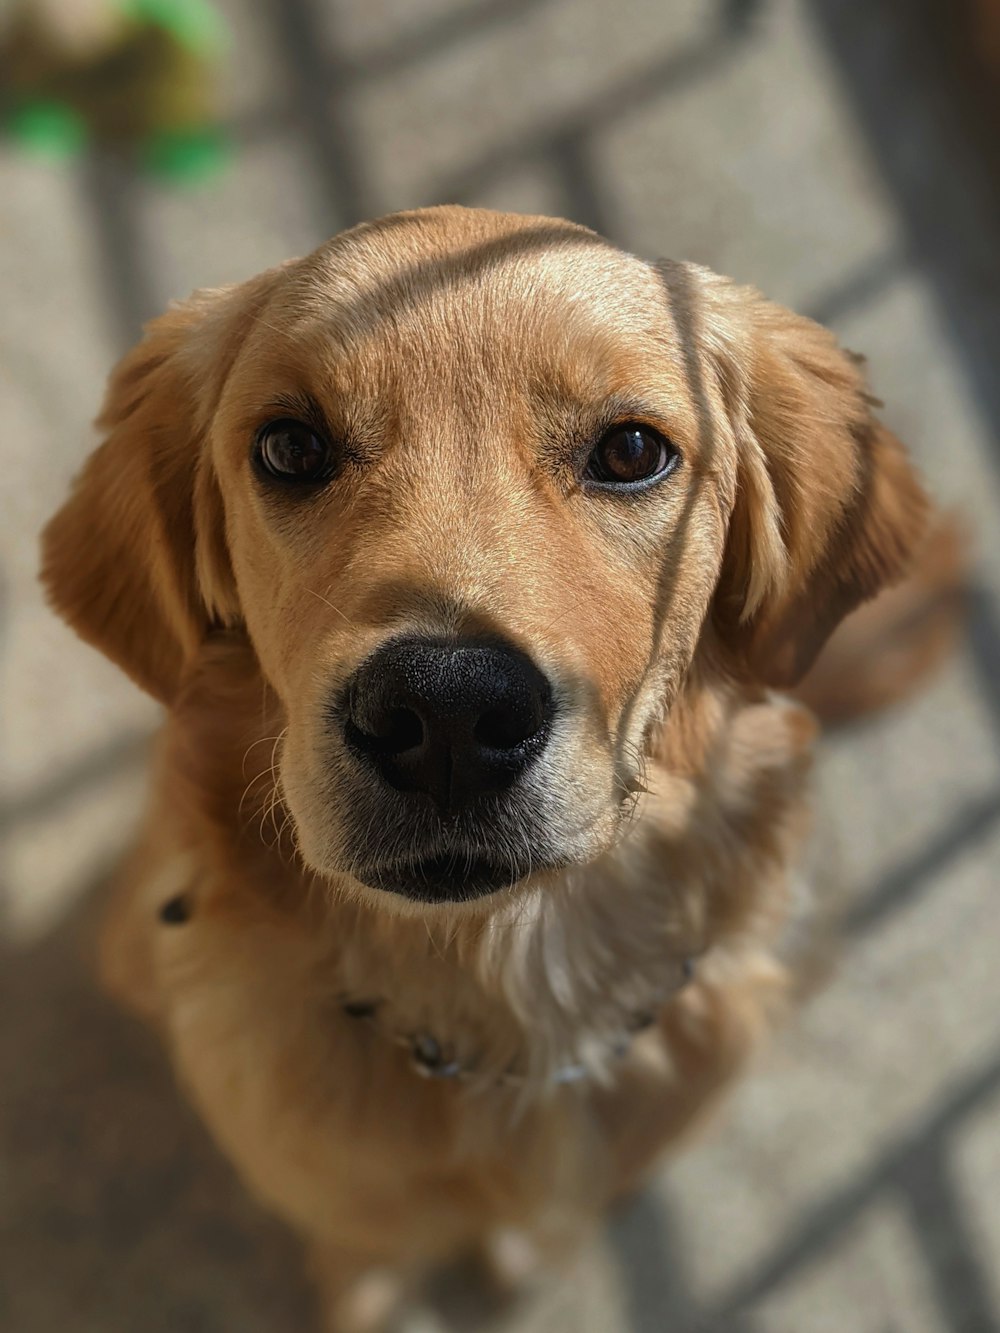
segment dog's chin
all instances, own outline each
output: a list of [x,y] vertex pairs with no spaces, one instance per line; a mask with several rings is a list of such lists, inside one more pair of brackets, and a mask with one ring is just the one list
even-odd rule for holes
[[524,848],[516,858],[474,843],[441,847],[439,839],[429,839],[430,846],[422,849],[418,838],[404,852],[383,850],[375,838],[365,847],[358,847],[352,838],[332,840],[325,823],[293,815],[297,833],[297,850],[306,867],[330,883],[360,893],[373,904],[377,900],[390,910],[419,911],[428,907],[472,907],[523,890],[526,885],[565,868],[576,857],[563,857],[544,845]]
[[476,854],[447,853],[405,862],[377,863],[352,869],[353,878],[368,888],[392,895],[411,904],[450,905],[474,903],[513,890],[540,871],[556,867],[533,863],[513,864]]

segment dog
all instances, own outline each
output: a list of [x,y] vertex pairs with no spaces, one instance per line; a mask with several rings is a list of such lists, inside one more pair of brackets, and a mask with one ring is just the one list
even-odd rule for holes
[[44,534],[43,578],[55,610],[166,707],[147,820],[108,917],[101,953],[108,986],[161,1033],[182,1086],[251,1190],[301,1234],[310,1250],[330,1331],[375,1330],[432,1265],[474,1251],[519,1270],[564,1253],[708,1112],[774,1022],[790,984],[778,947],[808,821],[806,786],[816,720],[790,693],[846,615],[906,574],[927,530],[929,505],[901,444],[876,418],[861,364],[820,327],[692,263],[645,263],[576,224],[444,206],[390,216],[340,234],[309,256],[170,308],[114,370],[98,425],[105,437]]

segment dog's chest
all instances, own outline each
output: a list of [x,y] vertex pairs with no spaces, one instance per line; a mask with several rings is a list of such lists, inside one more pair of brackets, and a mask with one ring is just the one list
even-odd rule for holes
[[[166,986],[169,1039],[178,1073],[217,1141],[258,1194],[298,1226],[356,1237],[370,1224],[373,1234],[389,1224],[411,1229],[414,1212],[441,1237],[457,1234],[490,1209],[515,1221],[531,1214],[537,1196],[558,1197],[586,1180],[581,1164],[594,1149],[586,1089],[557,1086],[524,1100],[523,1089],[491,1077],[472,1085],[466,1080],[419,1076],[411,1052],[397,1044],[392,1033],[411,1030],[400,1000],[385,1004],[385,1029],[345,1009],[344,983],[329,947],[304,931],[254,923],[237,935],[232,924],[192,921],[168,933],[160,961]],[[479,1041],[492,1042],[488,1056],[494,1063],[522,1057],[522,1037],[516,1024],[505,1025],[499,1013],[480,1012],[472,992],[455,996],[454,1028],[440,1028],[442,1044],[458,1031],[471,1060],[480,1058]],[[442,1012],[413,1001],[412,1029],[422,1029]]]

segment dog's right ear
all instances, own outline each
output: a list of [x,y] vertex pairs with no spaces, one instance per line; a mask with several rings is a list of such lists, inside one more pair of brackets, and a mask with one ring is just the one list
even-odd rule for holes
[[206,442],[213,411],[245,330],[272,288],[274,270],[239,286],[200,292],[148,324],[143,340],[125,356],[112,373],[97,426],[106,435],[76,481],[69,499],[48,524],[42,537],[42,578],[53,606],[84,639],[101,650],[142,687],[164,703],[173,700],[188,663],[212,625],[238,622],[240,612],[228,555],[222,497]]

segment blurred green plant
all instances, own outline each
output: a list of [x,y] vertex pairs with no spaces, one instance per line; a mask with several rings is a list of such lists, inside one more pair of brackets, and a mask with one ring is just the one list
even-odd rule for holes
[[126,155],[144,169],[173,182],[198,182],[214,176],[227,161],[228,145],[216,115],[214,93],[218,64],[226,47],[227,32],[221,16],[204,0],[106,0],[105,21],[76,41],[69,12],[66,23],[52,24],[52,8],[27,2],[13,12],[0,39],[3,123],[12,138],[26,150],[52,158],[68,158],[93,145]]

